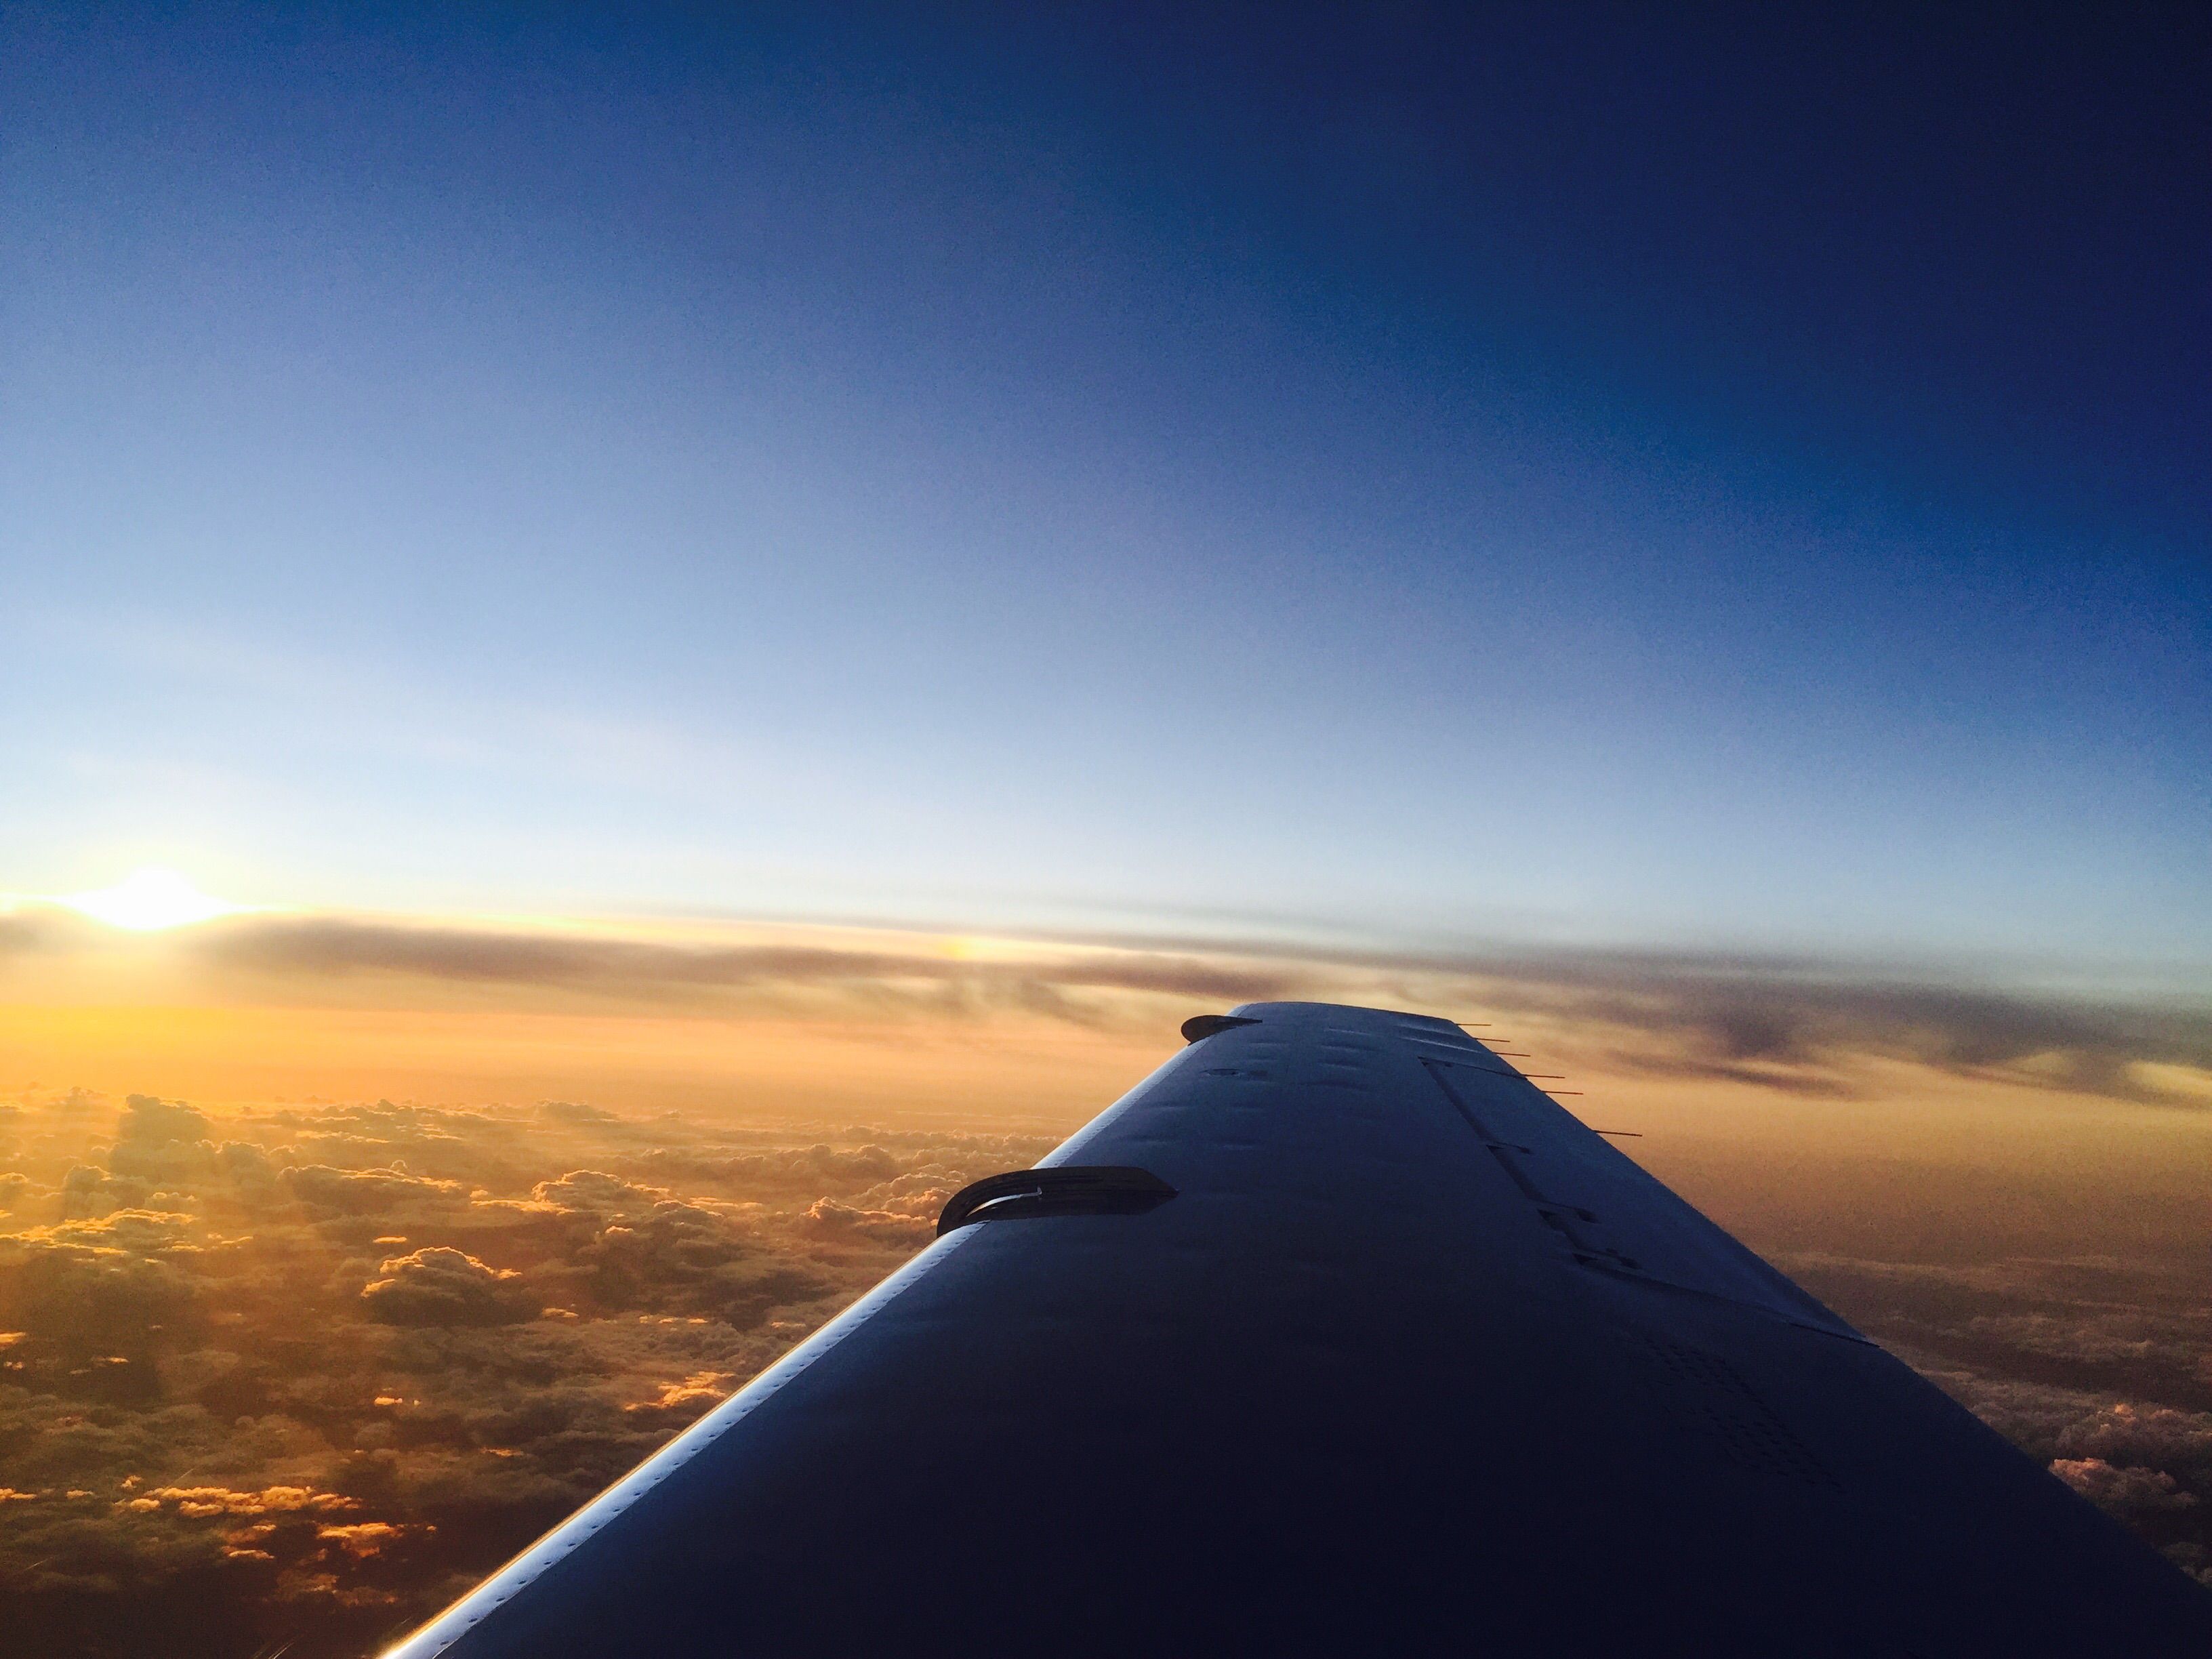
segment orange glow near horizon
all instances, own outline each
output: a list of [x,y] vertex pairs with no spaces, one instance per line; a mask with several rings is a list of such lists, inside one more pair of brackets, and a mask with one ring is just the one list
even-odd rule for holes
[[[52,904],[15,910],[19,945],[0,951],[0,1098],[56,1098],[72,1088],[189,1098],[210,1109],[280,1101],[391,1099],[469,1105],[573,1100],[627,1114],[674,1112],[698,1121],[999,1126],[1058,1135],[1073,1130],[1175,1052],[1188,1014],[1281,995],[1385,1005],[1493,1022],[1476,1032],[1531,1054],[1530,1072],[1571,1073],[1561,1103],[1597,1126],[1642,1133],[1615,1144],[1691,1198],[1769,1243],[1911,1233],[1945,1249],[1999,1245],[2200,1254],[2205,1208],[2186,1177],[2212,1157],[2211,1072],[2173,1059],[2123,1065],[2166,1104],[2064,1086],[2063,1053],[1976,1069],[1912,1057],[1881,1030],[1820,1038],[1814,1054],[1715,1060],[1707,981],[1682,994],[1661,980],[1589,994],[1568,975],[1547,981],[1389,968],[831,927],[499,921],[276,913],[212,915],[201,926],[118,935]],[[1674,994],[1656,1018],[1635,1010]]]
[[1173,1051],[1174,1034],[1106,1034],[1033,1018],[994,1022],[989,1030],[783,1017],[715,1020],[645,1012],[106,1003],[70,1006],[0,1004],[0,1090],[90,1088],[114,1097],[141,1091],[216,1103],[390,1097],[460,1103],[575,1099],[629,1113],[674,1110],[704,1118],[785,1118],[843,1114],[923,1122],[1010,1123],[1075,1127]]
[[[669,1112],[702,1123],[845,1123],[1070,1133],[1180,1048],[1170,1010],[1097,1029],[1019,1011],[941,1021],[761,1013],[716,1018],[670,1012],[117,1004],[64,1006],[0,1003],[0,1097],[55,1098],[71,1088],[188,1098],[210,1111],[289,1102],[391,1099],[470,1106],[571,1099],[635,1116]],[[2212,1121],[2201,1112],[2099,1100],[1893,1063],[1871,1068],[1852,1099],[1801,1098],[1745,1083],[1642,1076],[1525,1018],[1520,1042],[1541,1048],[1583,1091],[1560,1103],[1595,1126],[1638,1132],[1616,1146],[1760,1249],[1911,1248],[1944,1259],[1986,1254],[2109,1254],[2193,1262],[2208,1218],[2197,1173],[2212,1159]]]

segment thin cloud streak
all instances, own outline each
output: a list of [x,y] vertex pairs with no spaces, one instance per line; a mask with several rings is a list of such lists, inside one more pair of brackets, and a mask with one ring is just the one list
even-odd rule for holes
[[1907,1060],[1960,1076],[2041,1083],[2057,1089],[2141,1102],[2181,1102],[2191,1097],[2142,1080],[2136,1068],[2149,1064],[2212,1073],[2212,1007],[2112,1001],[1944,983],[1812,964],[1759,966],[1739,958],[1650,957],[1600,952],[1577,957],[1551,955],[1480,966],[1493,1006],[1617,1026],[1680,1043],[1690,1061],[1624,1053],[1618,1058],[1631,1069],[1711,1076],[1803,1092],[1821,1092],[1818,1072],[1856,1055]]
[[1208,961],[1188,955],[1103,953],[981,960],[947,955],[942,949],[903,951],[771,943],[700,945],[675,941],[467,928],[331,917],[297,917],[253,921],[208,930],[196,941],[196,955],[212,967],[289,976],[335,977],[375,972],[446,981],[587,991],[652,1001],[677,1000],[702,992],[794,986],[841,987],[856,990],[920,981],[1030,995],[1074,989],[1136,992],[1243,1001],[1291,996],[1316,977],[1311,969]]

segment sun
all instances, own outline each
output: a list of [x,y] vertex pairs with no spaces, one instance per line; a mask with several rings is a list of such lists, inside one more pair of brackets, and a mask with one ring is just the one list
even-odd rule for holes
[[172,871],[143,867],[113,887],[60,896],[59,902],[95,920],[127,930],[148,932],[205,921],[247,908],[198,891],[185,878]]

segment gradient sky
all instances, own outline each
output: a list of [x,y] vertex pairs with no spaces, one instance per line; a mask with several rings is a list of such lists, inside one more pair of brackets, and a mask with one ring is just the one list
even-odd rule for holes
[[13,6],[0,27],[0,889],[68,893],[156,863],[247,902],[484,912],[722,914],[1445,945],[1472,939],[1787,949],[2202,988],[2212,932],[2212,121],[2205,16],[2023,8],[1978,28],[1886,14],[1526,7],[1455,22],[1139,9],[713,19],[691,12]]

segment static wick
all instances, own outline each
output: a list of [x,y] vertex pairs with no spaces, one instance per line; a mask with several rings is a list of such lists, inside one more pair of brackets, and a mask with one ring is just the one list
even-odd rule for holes
[[1626,1132],[1596,1129],[1593,1132],[1601,1135],[1620,1138],[1644,1138],[1640,1132]]

